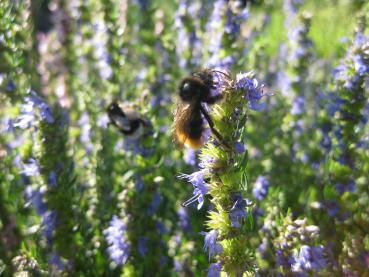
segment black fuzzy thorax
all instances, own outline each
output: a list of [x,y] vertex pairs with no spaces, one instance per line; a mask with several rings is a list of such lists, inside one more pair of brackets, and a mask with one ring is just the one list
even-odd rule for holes
[[[108,116],[111,124],[112,124],[119,129],[119,131],[125,135],[131,135],[135,133],[143,122],[141,118],[135,114],[131,113],[126,113],[121,109],[117,103],[114,103],[110,104],[107,110]],[[120,120],[125,120],[129,123],[126,128],[122,128],[122,127],[117,121]]]

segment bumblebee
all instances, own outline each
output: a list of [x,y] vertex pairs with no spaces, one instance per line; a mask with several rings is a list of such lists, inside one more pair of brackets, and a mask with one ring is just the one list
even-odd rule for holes
[[206,139],[204,119],[206,120],[213,135],[217,138],[218,142],[225,146],[226,148],[230,148],[218,131],[215,129],[214,124],[209,114],[204,105],[205,104],[211,105],[219,101],[223,98],[223,94],[212,95],[212,90],[216,88],[214,78],[214,73],[220,73],[229,79],[229,77],[226,73],[209,69],[205,69],[198,72],[193,73],[181,81],[179,88],[177,104],[174,114],[174,121],[172,130],[173,134],[174,142],[178,147],[183,147],[183,145],[195,149],[201,148],[205,144]]
[[137,139],[144,135],[147,129],[149,129],[149,122],[143,119],[139,113],[134,110],[130,104],[126,103],[118,103],[117,101],[113,101],[107,108],[107,113],[111,124],[115,126],[122,134],[131,139]]

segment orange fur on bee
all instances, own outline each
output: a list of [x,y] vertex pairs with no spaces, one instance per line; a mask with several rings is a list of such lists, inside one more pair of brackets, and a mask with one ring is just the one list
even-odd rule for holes
[[205,142],[203,136],[202,136],[198,139],[192,139],[186,134],[178,129],[177,128],[176,133],[177,141],[181,144],[194,149],[198,149],[202,147],[203,146]]

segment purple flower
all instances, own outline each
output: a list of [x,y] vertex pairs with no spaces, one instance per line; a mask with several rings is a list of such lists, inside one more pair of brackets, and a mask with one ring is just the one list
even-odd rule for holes
[[124,264],[127,260],[130,254],[130,246],[126,238],[126,226],[115,214],[110,222],[110,226],[106,229],[103,232],[109,245],[108,250],[111,260],[115,262],[118,266]]
[[79,119],[78,122],[77,122],[81,129],[80,140],[82,144],[84,144],[87,154],[89,154],[92,152],[93,146],[91,140],[91,126],[89,122],[89,116],[87,112],[84,112]]
[[250,74],[246,73],[241,73],[236,76],[235,88],[239,90],[243,90],[244,92],[244,97],[248,102],[250,109],[259,111],[265,108],[265,103],[261,104],[259,102],[263,96],[267,95],[271,95],[270,93],[266,94],[262,91],[263,86],[254,78],[250,78]]
[[27,202],[26,203],[26,207],[32,204],[35,210],[38,215],[43,215],[47,210],[47,204],[44,202],[43,197],[44,193],[42,192],[40,188],[35,189],[31,187],[33,186],[28,185],[25,190],[25,197]]
[[48,240],[50,243],[54,232],[57,221],[57,212],[55,211],[48,211],[43,215],[42,222],[42,227],[44,236],[48,239]]
[[209,268],[208,271],[208,275],[206,276],[211,277],[220,277],[220,274],[222,269],[222,265],[219,263],[212,263]]
[[[128,151],[132,151],[135,155],[141,155],[144,157],[152,156],[154,149],[153,147],[146,147],[141,144],[140,140],[134,138],[130,138],[126,137],[123,142],[123,148]],[[115,146],[118,147],[118,144]]]
[[337,183],[336,186],[336,191],[341,194],[345,193],[346,192],[354,192],[356,189],[356,185],[355,180],[351,179],[350,180],[345,183],[346,184],[341,183]]
[[41,119],[46,121],[50,124],[54,123],[54,119],[53,114],[51,109],[45,102],[41,103],[39,107],[40,109],[40,111]]
[[360,47],[364,46],[367,41],[368,41],[369,37],[366,35],[360,32],[358,32],[355,37],[354,40],[354,44],[356,47]]
[[30,128],[33,124],[35,121],[36,117],[35,113],[35,109],[38,108],[40,109],[40,113],[41,119],[46,121],[50,124],[54,122],[52,111],[50,108],[43,99],[39,97],[36,93],[32,91],[30,95],[30,96],[25,97],[25,102],[26,103],[21,106],[21,113],[18,117],[17,122],[13,125],[22,129]]
[[103,129],[106,129],[108,126],[109,122],[110,122],[108,117],[107,114],[103,113],[105,114],[99,116],[97,120],[97,126]]
[[342,127],[338,126],[335,126],[336,128],[333,133],[334,135],[337,139],[339,141],[342,139],[343,135]]
[[[283,4],[285,12],[290,16],[292,16],[297,12],[299,8],[303,3],[305,1],[301,0],[284,0],[284,4]],[[288,25],[287,27],[289,27]]]
[[221,64],[220,57],[220,52],[222,45],[222,38],[225,30],[222,23],[222,18],[224,14],[224,9],[227,5],[227,2],[224,0],[218,0],[214,2],[214,3],[211,15],[206,25],[206,32],[209,43],[208,48],[208,52],[211,54],[205,66],[213,68],[220,69],[220,62]]
[[262,243],[258,246],[257,251],[265,258],[267,253],[269,245],[268,240],[269,239],[263,238]]
[[162,221],[157,220],[156,223],[156,227],[159,234],[164,234],[168,232],[167,228],[164,223],[160,222]]
[[183,270],[183,266],[182,261],[179,260],[175,258],[174,261],[174,270],[177,272],[182,272]]
[[209,52],[212,54],[217,54],[219,51],[221,47],[221,39],[223,34],[221,29],[222,25],[221,21],[222,17],[222,10],[225,5],[226,5],[226,1],[224,0],[218,0],[214,2],[213,11],[209,20],[206,26],[206,30],[208,34],[213,34],[215,35],[211,37],[211,39],[209,43]]
[[[291,52],[288,58],[290,62],[296,62],[302,59],[308,59],[311,54],[311,49],[313,46],[313,42],[307,37],[307,33],[309,32],[308,18],[310,18],[304,16],[302,25],[299,25],[289,30],[288,34],[288,38],[290,42],[291,46]],[[295,77],[297,81],[301,80],[299,76],[295,76]]]
[[245,152],[246,148],[245,148],[244,144],[240,143],[241,142],[236,142],[235,145],[235,149],[236,153],[240,154],[244,152]]
[[[203,48],[202,43],[199,36],[196,32],[201,29],[200,24],[200,19],[204,17],[200,15],[202,10],[204,6],[197,2],[185,0],[186,1],[180,0],[179,4],[175,15],[174,26],[178,34],[177,39],[177,44],[176,51],[178,58],[179,62],[178,63],[181,68],[188,66],[194,67],[198,67],[200,63]],[[168,57],[165,57],[166,52],[164,54],[164,67],[168,67]]]
[[237,228],[241,227],[242,219],[246,219],[248,215],[245,204],[246,204],[244,199],[243,199],[241,195],[238,195],[235,197],[236,199],[229,213],[229,218],[231,221],[231,226]]
[[336,200],[329,200],[325,202],[325,207],[329,216],[331,217],[335,217],[339,212],[340,211],[340,207]]
[[26,190],[25,188],[26,207],[32,204],[37,214],[42,217],[42,221],[41,226],[44,235],[47,239],[48,243],[50,244],[52,239],[54,230],[57,223],[57,212],[48,210],[47,204],[45,203],[43,198],[44,196],[44,191],[40,188],[34,188],[30,185],[27,185]]
[[[287,97],[290,95],[291,87],[291,80],[287,74],[283,71],[279,71],[277,74],[277,83],[279,88],[280,86],[281,94],[286,97]],[[282,50],[284,50],[283,48]],[[282,54],[281,56],[283,56]]]
[[50,187],[55,187],[57,184],[57,173],[56,175],[55,171],[51,171],[49,174],[48,179],[48,183]]
[[235,88],[241,90],[248,90],[255,87],[255,84],[258,85],[258,83],[256,79],[251,79],[251,75],[247,73],[239,73],[238,75],[237,73],[236,79]]
[[354,66],[356,73],[360,76],[364,76],[364,74],[369,73],[369,64],[368,62],[366,63],[363,56],[361,55],[355,55],[353,58]]
[[186,232],[190,231],[191,230],[191,226],[189,217],[187,212],[185,208],[181,207],[178,211],[179,221],[180,219],[179,223],[182,229]]
[[281,266],[285,268],[290,268],[295,261],[294,257],[288,254],[286,255],[282,250],[278,249],[277,251],[276,249],[276,262],[278,266]]
[[38,164],[36,160],[31,158],[28,163],[23,164],[23,171],[22,169],[21,173],[27,176],[38,176],[40,173],[40,169]]
[[66,265],[58,254],[54,252],[51,252],[49,256],[48,261],[51,266],[54,266],[58,268],[58,270],[63,271],[65,270]]
[[141,256],[145,256],[147,254],[148,250],[147,246],[148,238],[146,237],[141,237],[140,239],[139,237],[138,244],[138,252],[139,252]]
[[183,174],[179,175],[179,178],[185,179],[189,182],[194,186],[194,190],[193,192],[194,196],[183,203],[184,206],[187,206],[191,204],[197,200],[199,202],[198,207],[199,210],[202,206],[204,202],[204,195],[208,193],[208,185],[203,181],[204,174],[203,170],[200,170],[189,175],[185,174]]
[[26,103],[29,103],[33,105],[33,107],[37,107],[41,105],[43,102],[44,104],[44,100],[37,95],[34,91],[31,91],[30,96],[25,97]]
[[325,149],[328,153],[331,150],[332,146],[332,141],[330,137],[326,134],[324,134],[323,137],[320,142],[321,147]]
[[107,35],[107,28],[104,21],[98,20],[93,27],[94,31],[94,35],[91,41],[92,46],[93,46],[95,51],[96,61],[97,61],[96,66],[100,76],[104,79],[110,79],[113,73],[112,69],[110,65],[111,61],[111,57],[108,52],[106,47]]
[[351,91],[357,88],[363,80],[363,78],[369,71],[369,60],[366,53],[367,51],[367,44],[369,40],[369,37],[359,32],[358,31],[354,40],[353,46],[349,50],[345,60],[334,70],[334,76],[338,84],[343,86],[347,90]]
[[10,133],[14,132],[15,129],[14,124],[14,120],[10,118],[3,118],[1,122],[0,128],[0,132],[2,133],[7,132],[5,133]]
[[153,198],[148,208],[148,213],[149,215],[153,215],[157,210],[162,200],[162,196],[161,195],[157,190],[154,194]]
[[229,55],[225,57],[220,59],[219,57],[213,56],[213,60],[210,60],[210,64],[211,62],[214,66],[215,67],[219,69],[219,68],[224,69],[229,69],[235,61],[235,57],[233,55]]
[[135,180],[135,187],[138,192],[141,192],[142,191],[144,187],[144,183],[142,179],[141,175],[137,174]]
[[346,78],[347,76],[348,71],[348,67],[344,64],[341,64],[337,66],[333,71],[333,75],[336,80],[343,79],[341,78]]
[[215,159],[215,158],[208,155],[204,156],[203,156],[201,161],[200,161],[198,165],[200,169],[211,168],[213,166]]
[[17,127],[22,129],[26,129],[31,127],[35,120],[35,115],[32,113],[21,113],[23,114],[19,115],[15,123],[14,122],[14,127]]
[[263,176],[259,176],[256,181],[254,185],[253,192],[254,197],[258,200],[261,201],[267,196],[269,187],[269,181]]
[[311,247],[307,245],[303,245],[302,247],[301,245],[300,251],[293,266],[294,270],[319,270],[325,267],[326,263],[323,255],[324,247],[321,245],[313,247]]
[[294,98],[293,104],[291,110],[291,114],[294,115],[299,115],[303,113],[304,112],[305,104],[305,98],[301,96]]
[[227,34],[234,34],[236,37],[240,30],[240,26],[234,20],[233,14],[231,9],[229,8],[227,8],[226,17],[226,25],[225,23],[224,29]]
[[247,8],[243,9],[239,13],[235,14],[232,11],[229,6],[228,6],[226,14],[226,23],[224,27],[225,32],[228,34],[232,35],[233,38],[235,38],[239,35],[240,31],[240,26],[249,16],[249,12]]
[[204,250],[208,252],[209,254],[209,258],[214,255],[223,251],[223,247],[218,243],[217,242],[217,238],[218,234],[217,230],[212,230],[209,232],[201,232],[201,234],[205,236],[204,243]]
[[359,258],[359,262],[360,260],[361,264],[367,268],[369,268],[369,252],[367,251],[363,251],[365,252],[360,253]]
[[192,149],[188,148],[186,148],[185,151],[184,155],[184,159],[185,163],[190,165],[195,166],[196,164],[196,151]]
[[7,90],[5,91],[11,92],[15,90],[16,88],[16,86],[13,80],[9,80],[5,88]]

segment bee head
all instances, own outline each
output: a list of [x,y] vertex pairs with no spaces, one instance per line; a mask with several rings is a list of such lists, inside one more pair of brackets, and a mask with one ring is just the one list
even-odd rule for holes
[[114,102],[110,104],[107,109],[108,115],[121,115],[123,114],[124,116],[124,113],[120,107],[119,107],[118,103]]
[[206,86],[202,80],[196,77],[188,77],[190,78],[185,78],[182,82],[179,89],[179,95],[182,101],[187,102],[195,102],[203,95],[208,93],[210,89]]

